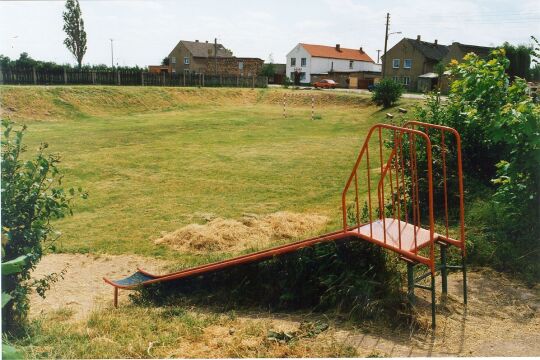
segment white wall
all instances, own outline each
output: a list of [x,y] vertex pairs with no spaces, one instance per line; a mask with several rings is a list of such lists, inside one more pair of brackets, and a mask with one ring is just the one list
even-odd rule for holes
[[[291,72],[294,72],[296,68],[302,68],[301,72],[306,72],[306,77],[301,82],[311,82],[310,76],[311,56],[299,43],[287,55],[286,70],[286,76],[290,78],[292,82],[295,78],[291,78]],[[301,67],[301,58],[306,58],[306,66]],[[296,66],[291,66],[291,58],[296,58]]]
[[362,61],[353,60],[353,66],[351,70],[350,65],[350,61],[343,59],[336,59],[313,57],[311,64],[311,73],[317,74],[328,73],[333,69],[333,71],[345,72],[350,71],[381,71],[381,65],[368,62]]
[[[306,75],[302,82],[307,83],[311,83],[311,74],[322,74],[330,72],[331,70],[344,72],[353,71],[381,71],[381,65],[369,62],[353,60],[353,66],[351,70],[349,60],[343,59],[336,59],[313,57],[298,43],[286,56],[286,76],[294,81],[291,75],[295,68],[301,68],[301,71],[306,73]],[[301,67],[301,58],[306,58],[306,66]],[[296,66],[291,66],[291,58],[296,58]]]

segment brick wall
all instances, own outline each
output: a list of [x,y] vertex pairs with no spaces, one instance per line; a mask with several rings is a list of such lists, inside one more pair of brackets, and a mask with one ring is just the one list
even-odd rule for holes
[[[247,76],[256,76],[261,72],[263,64],[263,60],[256,58],[245,58],[229,57],[227,58],[216,58],[218,59],[211,58],[205,59],[205,66],[201,68],[201,71],[207,74],[234,75]],[[216,68],[216,59],[217,61],[217,71]]]

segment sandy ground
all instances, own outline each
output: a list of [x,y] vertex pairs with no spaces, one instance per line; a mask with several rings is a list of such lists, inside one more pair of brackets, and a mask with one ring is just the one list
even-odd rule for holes
[[[68,308],[74,311],[73,319],[83,319],[93,310],[105,306],[112,306],[113,296],[113,287],[103,282],[103,276],[114,280],[122,278],[136,271],[137,266],[153,273],[158,273],[166,263],[158,260],[138,256],[128,255],[117,256],[103,255],[96,256],[83,254],[53,254],[43,257],[33,274],[33,278],[39,278],[47,274],[64,272],[63,278],[51,286],[44,299],[34,293],[31,297],[31,307],[30,317],[34,317],[40,314],[64,308]],[[119,291],[119,303],[128,301],[128,291]]]
[[[449,296],[444,304],[438,296],[437,327],[435,333],[429,329],[430,307],[422,290],[418,290],[418,319],[427,326],[411,329],[392,330],[378,325],[364,325],[356,327],[331,322],[331,328],[325,332],[338,341],[356,348],[359,356],[389,356],[393,357],[422,356],[540,356],[540,291],[538,287],[530,289],[519,283],[491,270],[480,270],[469,273],[469,304],[465,308],[462,303],[462,274],[451,274],[449,280]],[[31,300],[32,317],[62,308],[70,308],[75,312],[70,321],[82,320],[94,309],[112,306],[112,288],[103,282],[102,277],[120,278],[131,273],[138,266],[158,273],[166,263],[147,258],[132,256],[102,256],[63,254],[45,256],[34,273],[36,277],[53,272],[59,272],[66,268],[64,279],[52,286],[45,300],[34,294]],[[284,327],[297,328],[302,320],[302,315],[247,313],[239,316],[247,318],[280,322]],[[126,291],[120,291],[120,304],[129,301]]]

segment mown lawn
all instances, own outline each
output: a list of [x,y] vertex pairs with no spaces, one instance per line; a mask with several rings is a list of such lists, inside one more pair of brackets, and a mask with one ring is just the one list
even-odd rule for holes
[[[86,98],[79,108],[76,100],[62,100],[66,91],[57,94],[54,106],[70,110],[65,116],[49,121],[34,121],[30,118],[21,119],[29,125],[26,142],[31,150],[41,142],[49,142],[51,151],[61,154],[66,185],[83,187],[89,194],[89,199],[76,202],[73,216],[56,222],[63,234],[58,243],[59,251],[118,254],[131,253],[179,260],[188,264],[209,260],[184,254],[179,258],[179,254],[163,246],[155,246],[152,241],[161,234],[200,220],[200,214],[211,213],[224,218],[234,218],[246,213],[265,214],[283,210],[323,214],[332,219],[328,230],[338,228],[340,218],[340,194],[368,128],[384,118],[384,112],[368,104],[365,95],[347,95],[362,100],[362,105],[333,104],[331,98],[316,108],[317,120],[311,120],[309,101],[289,106],[287,118],[283,118],[281,102],[271,103],[258,100],[280,90],[259,90],[255,101],[238,101],[244,95],[253,97],[248,90],[223,90],[224,97],[217,103],[209,95],[208,104],[201,103],[205,89],[201,89],[197,104],[134,112],[127,107],[121,112],[117,107],[107,115],[89,115],[82,111],[91,107]],[[78,87],[72,93],[83,92],[86,97],[90,87]],[[219,257],[231,254],[214,254]],[[214,89],[212,94],[222,94]]]

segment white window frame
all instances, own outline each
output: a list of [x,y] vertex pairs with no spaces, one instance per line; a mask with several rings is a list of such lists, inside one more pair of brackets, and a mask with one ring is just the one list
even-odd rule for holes
[[238,64],[238,66],[239,70],[243,70],[244,68],[244,63],[243,61],[239,61]]
[[403,76],[402,79],[402,84],[406,86],[410,85],[410,77],[408,76]]
[[171,57],[171,64],[176,64],[176,57],[172,56],[174,57]]
[[350,60],[349,63],[349,69],[353,69],[354,65],[354,61],[352,60]]
[[399,58],[397,59],[393,59],[392,62],[392,67],[395,69],[399,69],[400,67],[400,60]]
[[296,58],[292,57],[291,56],[290,66],[292,67],[296,66]]
[[[412,59],[404,59],[403,68],[406,69],[411,69],[412,65]],[[409,63],[407,67],[407,62]]]
[[397,83],[400,83],[400,79],[399,76],[393,76],[392,80]]
[[184,57],[184,65],[188,65],[190,64],[190,60],[189,57]]
[[307,64],[307,58],[301,58],[301,67],[305,67]]

